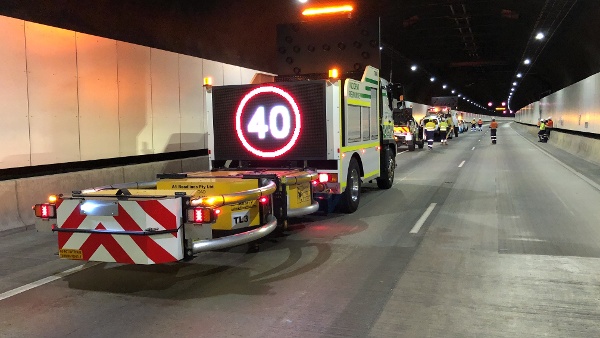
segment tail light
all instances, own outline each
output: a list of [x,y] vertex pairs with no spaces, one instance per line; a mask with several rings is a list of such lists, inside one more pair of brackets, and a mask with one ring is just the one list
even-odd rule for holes
[[46,203],[42,204],[38,204],[34,205],[33,209],[36,217],[38,217],[44,219],[55,218],[56,216],[56,208],[54,204]]
[[320,173],[318,176],[318,183],[337,183],[338,181],[338,175],[334,173]]
[[262,196],[258,199],[259,203],[259,213],[261,220],[261,224],[266,224],[268,220],[268,216],[273,214],[273,206],[272,199],[268,196]]
[[197,207],[199,208],[191,208],[187,210],[187,218],[188,222],[201,224],[202,223],[215,223],[221,211],[220,209]]

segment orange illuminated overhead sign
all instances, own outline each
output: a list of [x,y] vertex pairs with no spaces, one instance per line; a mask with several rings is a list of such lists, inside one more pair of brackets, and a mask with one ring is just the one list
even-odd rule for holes
[[306,9],[301,13],[306,16],[307,16],[327,14],[346,13],[352,12],[354,8],[350,5],[344,5],[342,6],[319,7],[310,8]]

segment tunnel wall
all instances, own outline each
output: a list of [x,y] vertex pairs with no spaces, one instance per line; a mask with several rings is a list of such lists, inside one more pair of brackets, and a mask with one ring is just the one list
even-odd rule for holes
[[7,17],[0,16],[0,103],[0,118],[2,122],[0,136],[0,169],[164,153],[207,148],[203,86],[203,77],[211,77],[214,85],[249,84],[258,71],[223,63],[95,36]]
[[600,134],[600,73],[597,73],[576,83],[528,105],[516,113],[515,120],[522,123],[536,125],[540,118],[546,119],[551,117],[554,122],[554,127],[561,129],[596,134]]

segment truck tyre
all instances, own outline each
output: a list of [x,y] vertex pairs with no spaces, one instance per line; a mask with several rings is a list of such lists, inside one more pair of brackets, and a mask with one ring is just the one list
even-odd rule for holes
[[[392,150],[386,147],[383,160],[384,167],[382,168],[381,177],[377,179],[377,186],[381,189],[388,189],[392,187],[394,180],[394,173],[396,165]],[[412,150],[414,150],[414,143],[412,146]]]
[[415,151],[415,145],[414,143],[409,145],[408,146],[408,150],[411,151]]
[[352,213],[356,211],[359,205],[361,189],[360,170],[356,159],[352,158],[349,164],[347,176],[346,188],[344,192],[341,197],[341,201],[340,208],[342,212],[347,213]]
[[418,142],[418,147],[419,149],[423,149],[424,145],[424,141],[422,140]]

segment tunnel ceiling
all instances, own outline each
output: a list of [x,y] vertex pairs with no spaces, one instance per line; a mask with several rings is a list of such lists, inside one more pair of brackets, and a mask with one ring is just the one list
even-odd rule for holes
[[[78,0],[5,0],[0,3],[0,14],[49,25],[266,71],[276,72],[276,24],[300,21],[302,7],[334,3],[351,3],[356,7],[352,17],[381,17],[382,69],[384,75],[391,73],[393,81],[403,85],[406,99],[429,105],[431,97],[452,95],[450,89],[485,107],[490,102],[497,106],[508,98],[513,82],[517,82],[511,102],[511,109],[516,109],[600,71],[600,6],[597,0],[366,0],[335,1],[310,0],[304,5],[295,0],[122,0],[90,1],[84,6]],[[483,112],[464,100],[459,100],[461,110]],[[546,35],[542,40],[535,40],[537,31]],[[412,64],[419,66],[416,72],[409,69]],[[531,60],[530,66],[522,63],[527,57]],[[346,20],[345,16],[332,20]],[[432,75],[436,82],[429,82]],[[522,78],[515,77],[520,71]]]

